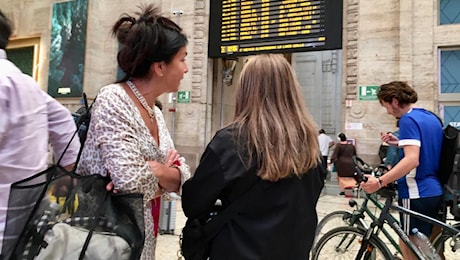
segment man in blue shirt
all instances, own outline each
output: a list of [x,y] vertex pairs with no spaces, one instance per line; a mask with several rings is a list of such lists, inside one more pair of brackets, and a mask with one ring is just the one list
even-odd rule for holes
[[[377,178],[370,176],[366,183],[361,183],[362,188],[368,193],[372,193],[389,183],[397,181],[398,187],[399,204],[404,207],[428,216],[435,218],[441,205],[443,190],[437,175],[439,165],[443,134],[441,122],[433,113],[421,108],[416,108],[417,94],[406,82],[396,81],[381,85],[377,95],[381,105],[387,109],[387,113],[399,118],[400,131],[399,138],[391,134],[381,134],[381,140],[391,145],[397,145],[403,148],[403,157],[391,170],[381,177]],[[401,223],[406,233],[411,235],[411,230],[415,227],[429,237],[432,231],[432,225],[414,217],[401,216]],[[401,248],[405,259],[412,259],[413,255],[410,250],[400,241]]]

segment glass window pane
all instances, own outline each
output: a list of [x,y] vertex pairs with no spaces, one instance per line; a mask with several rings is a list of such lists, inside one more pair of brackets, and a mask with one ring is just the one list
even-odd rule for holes
[[460,93],[460,75],[458,72],[458,68],[460,68],[460,50],[452,50],[450,51],[441,51],[441,93]]
[[445,125],[447,125],[449,124],[455,127],[460,128],[460,106],[444,106],[444,116],[443,120]]
[[31,76],[32,78],[33,74],[33,66],[34,50],[34,46],[30,46],[28,47],[9,49],[6,50],[8,59],[14,63],[22,72]]
[[441,25],[446,24],[453,24],[460,23],[460,1],[458,0],[440,0],[440,23]]

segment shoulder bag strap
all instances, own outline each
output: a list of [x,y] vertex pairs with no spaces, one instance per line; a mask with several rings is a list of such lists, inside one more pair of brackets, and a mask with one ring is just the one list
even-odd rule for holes
[[444,125],[443,121],[438,115],[433,112],[429,110],[425,110],[428,112],[434,115],[439,121],[441,125],[441,127],[444,127]]
[[[83,140],[81,143],[80,147],[73,169],[70,170],[70,172],[75,172],[79,161],[80,159],[84,144],[85,139],[86,141],[86,136],[89,126],[91,115],[91,110],[95,101],[97,97],[97,95],[94,99],[90,106],[88,106],[88,103],[86,93],[83,93],[83,99],[85,107],[85,112],[81,115],[76,123],[76,130],[62,153],[59,158],[56,164],[59,168],[65,172],[67,172],[60,164],[63,157],[66,152],[70,146],[74,138],[78,136],[79,138],[79,134],[83,134]],[[82,126],[86,127],[83,130]]]
[[206,241],[211,240],[232,217],[236,215],[236,213],[240,211],[248,205],[250,205],[255,199],[261,195],[264,189],[265,185],[261,185],[261,180],[258,176],[258,179],[251,189],[244,194],[221,212],[214,217],[207,223],[203,225],[202,230]]

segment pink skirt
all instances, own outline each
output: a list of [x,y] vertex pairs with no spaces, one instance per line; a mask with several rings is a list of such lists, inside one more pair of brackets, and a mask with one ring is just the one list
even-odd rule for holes
[[350,177],[341,177],[337,176],[340,189],[341,192],[345,191],[345,188],[354,188],[357,184],[354,178]]

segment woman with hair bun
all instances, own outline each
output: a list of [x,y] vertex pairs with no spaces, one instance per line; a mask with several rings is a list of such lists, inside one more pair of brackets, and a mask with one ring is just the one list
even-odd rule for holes
[[135,16],[125,14],[113,25],[112,32],[122,46],[118,54],[118,64],[125,74],[124,78],[117,82],[103,87],[99,92],[92,111],[92,120],[78,170],[80,174],[91,174],[110,175],[114,188],[120,193],[142,193],[144,200],[145,241],[141,259],[154,259],[156,241],[151,210],[151,200],[165,192],[179,192],[184,181],[190,177],[189,167],[175,149],[161,111],[154,104],[156,99],[163,93],[178,91],[179,84],[188,69],[185,60],[187,53],[187,39],[179,26],[169,19],[159,15],[159,10],[152,5],[142,6]]

